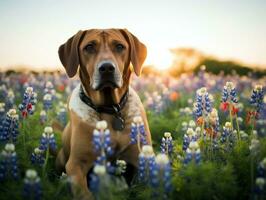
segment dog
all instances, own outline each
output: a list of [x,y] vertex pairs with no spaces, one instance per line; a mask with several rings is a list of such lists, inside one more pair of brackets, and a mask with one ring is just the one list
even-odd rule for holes
[[[92,141],[93,133],[97,121],[104,120],[107,122],[111,137],[112,146],[117,156],[116,159],[122,159],[135,168],[138,168],[138,159],[139,151],[136,145],[130,145],[130,129],[134,116],[141,116],[143,120],[148,144],[151,144],[151,136],[145,111],[139,97],[132,87],[129,86],[131,74],[133,70],[138,77],[141,72],[142,66],[147,54],[147,50],[145,45],[139,41],[137,37],[125,29],[89,29],[91,30],[80,31],[73,36],[60,46],[58,52],[60,60],[70,78],[78,74],[80,79],[80,83],[73,91],[68,100],[68,110],[70,119],[63,132],[62,137],[62,147],[58,153],[56,160],[56,167],[58,171],[66,171],[67,175],[71,177],[73,195],[78,199],[93,199],[92,195],[87,186],[87,174],[93,167],[96,157]],[[104,109],[111,110],[108,112]]]

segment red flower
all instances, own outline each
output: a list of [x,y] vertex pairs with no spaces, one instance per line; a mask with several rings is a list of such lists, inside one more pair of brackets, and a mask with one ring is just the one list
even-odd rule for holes
[[233,116],[234,115],[238,113],[239,109],[234,106],[233,106],[231,111],[232,111]]
[[30,102],[27,106],[27,110],[31,110],[32,108],[32,104]]
[[224,111],[227,111],[229,107],[229,103],[227,102],[222,102],[220,105],[220,109]]
[[25,118],[27,117],[27,111],[23,110],[25,111],[22,111],[22,117]]

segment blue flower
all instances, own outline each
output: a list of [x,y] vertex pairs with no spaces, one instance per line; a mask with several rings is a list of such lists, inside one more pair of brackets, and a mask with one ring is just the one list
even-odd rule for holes
[[45,110],[42,110],[40,113],[40,122],[42,125],[46,123],[44,122],[47,122],[47,115]]
[[111,146],[111,138],[109,129],[107,129],[107,122],[105,121],[100,121],[96,123],[96,128],[93,132],[93,143],[95,152],[99,155],[95,163],[102,164],[106,161],[106,156],[110,156],[113,155],[113,150]]
[[172,188],[171,179],[171,166],[167,155],[163,154],[159,154],[155,157],[155,161],[153,164],[151,168],[151,182],[150,182],[152,189],[152,199],[169,199],[169,192],[170,194]]
[[49,94],[45,94],[43,98],[43,109],[47,111],[52,108],[52,102],[53,104],[52,99],[52,95],[48,93]]
[[200,131],[201,131],[200,127],[197,127],[195,131],[191,128],[188,128],[186,134],[184,134],[183,141],[183,148],[182,146],[183,151],[186,151],[189,146],[190,142],[193,141],[197,141],[199,137],[198,135],[200,135]]
[[222,102],[227,102],[227,101],[235,103],[239,102],[238,101],[236,95],[236,90],[234,84],[231,82],[226,82],[226,84],[223,89],[222,96]]
[[18,116],[15,109],[10,109],[7,113],[5,118],[1,126],[0,127],[0,140],[3,141],[8,141],[15,142],[19,133],[18,128],[19,128],[18,117]]
[[63,107],[61,108],[60,108],[59,112],[57,114],[57,118],[62,125],[65,126],[67,123],[67,112],[65,108]]
[[133,123],[131,125],[131,133],[130,131],[131,144],[137,144],[139,149],[139,151],[141,147],[139,146],[143,145],[147,145],[145,129],[144,124],[141,117],[139,116],[135,117],[134,116]]
[[197,118],[204,116],[212,111],[212,105],[211,100],[206,88],[204,87],[197,90],[196,98],[196,102],[194,106],[194,114],[195,114]]
[[[263,100],[264,94],[262,85],[256,85],[254,89],[253,90],[250,100],[250,104],[255,106],[256,108],[256,112],[259,113],[260,113],[261,110],[263,106]],[[257,114],[256,117],[258,117]]]
[[6,144],[4,149],[1,154],[0,169],[0,181],[2,181],[7,179],[10,177],[16,180],[19,178],[18,168],[17,159],[17,155],[15,151],[15,147],[14,144],[9,143],[7,144]]
[[23,193],[23,197],[26,199],[29,199],[40,200],[42,195],[42,191],[40,179],[36,171],[30,169],[26,171],[26,177],[24,179]]
[[106,167],[104,165],[96,164],[93,169],[93,172],[90,177],[91,178],[90,183],[90,190],[95,193],[99,192],[101,184],[101,179],[104,179],[105,176],[107,176],[106,171]]
[[52,127],[45,127],[44,132],[42,135],[40,142],[40,149],[45,151],[46,150],[49,148],[50,149],[53,151],[55,151],[57,146],[56,145],[55,137],[54,136]]
[[45,162],[44,152],[45,151],[40,149],[40,148],[35,148],[33,153],[31,155],[31,163],[34,164],[42,166]]
[[164,136],[161,141],[161,147],[160,145],[161,151],[161,153],[164,153],[168,155],[168,156],[172,156],[171,155],[173,151],[173,146],[171,134],[170,132],[166,132],[165,131]]
[[34,106],[37,102],[37,94],[34,92],[32,87],[27,87],[23,96],[23,100],[21,104],[19,104],[19,110],[21,111],[23,119],[24,117],[25,119],[28,115],[28,114],[32,115],[34,111]]
[[143,183],[149,183],[150,181],[150,177],[151,171],[154,161],[155,157],[152,146],[148,145],[144,145],[140,154],[139,155],[139,163],[138,176],[138,180]]
[[184,164],[188,164],[189,163],[193,160],[194,160],[196,164],[199,164],[201,160],[201,152],[199,147],[198,142],[194,141],[191,141],[188,148],[187,148],[185,157],[184,162]]

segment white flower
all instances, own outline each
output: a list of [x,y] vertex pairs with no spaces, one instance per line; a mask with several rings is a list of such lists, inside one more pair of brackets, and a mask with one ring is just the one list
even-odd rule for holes
[[190,120],[189,123],[189,127],[195,127],[196,125],[197,124],[193,121],[195,120]]
[[140,116],[136,116],[133,118],[133,122],[137,124],[141,124],[142,122],[142,117]]
[[256,178],[256,185],[261,188],[263,188],[263,187],[265,184],[265,179],[263,178]]
[[18,115],[16,114],[16,110],[14,109],[10,109],[7,113],[8,116],[13,119],[18,119]]
[[93,172],[97,175],[101,175],[99,176],[106,174],[106,167],[103,165],[97,165],[93,168]]
[[48,93],[49,94],[45,94],[43,98],[43,100],[50,101],[52,100],[52,95]]
[[15,145],[11,143],[7,143],[5,146],[5,150],[8,152],[14,152],[15,150]]
[[47,134],[51,134],[53,132],[53,128],[49,126],[47,126],[46,128],[45,126],[44,132]]
[[99,120],[96,124],[96,128],[100,130],[105,130],[107,127],[107,122],[104,120],[100,121]]
[[167,165],[169,162],[168,156],[165,154],[159,154],[155,157],[155,161],[158,165],[163,166]]
[[142,146],[142,150],[141,154],[145,157],[150,157],[154,156],[154,152],[152,146],[148,145],[144,145]]
[[192,151],[197,151],[195,150],[199,149],[199,145],[198,142],[194,141],[191,141],[189,145],[189,149]]
[[39,148],[35,148],[34,151],[35,154],[42,154],[44,151]]
[[40,113],[41,116],[46,116],[46,111],[44,110],[43,109]]
[[226,122],[225,125],[226,130],[227,129],[231,129],[232,127],[232,126],[231,122]]
[[231,90],[235,88],[234,83],[232,82],[226,82],[226,83],[225,87],[229,90]]
[[26,93],[31,94],[33,92],[33,88],[31,87],[27,87],[26,89]]
[[193,135],[194,131],[192,128],[188,128],[187,131],[187,133],[189,136]]
[[171,138],[171,133],[169,132],[165,132],[164,135],[165,138]]
[[181,127],[187,127],[188,125],[188,123],[184,121],[184,123],[183,121],[181,125],[183,126]]
[[264,88],[263,87],[262,85],[255,85],[255,86],[254,90],[256,91],[260,91]]
[[201,96],[205,95],[207,92],[207,91],[206,87],[203,87],[197,90],[197,94]]
[[31,179],[35,179],[37,176],[37,172],[36,171],[32,169],[28,169],[26,172],[26,178]]

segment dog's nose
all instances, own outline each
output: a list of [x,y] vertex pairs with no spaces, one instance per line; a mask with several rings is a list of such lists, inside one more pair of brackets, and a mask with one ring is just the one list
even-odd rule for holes
[[114,73],[115,69],[115,68],[112,63],[106,63],[102,64],[99,68],[100,75],[101,74],[110,74]]

